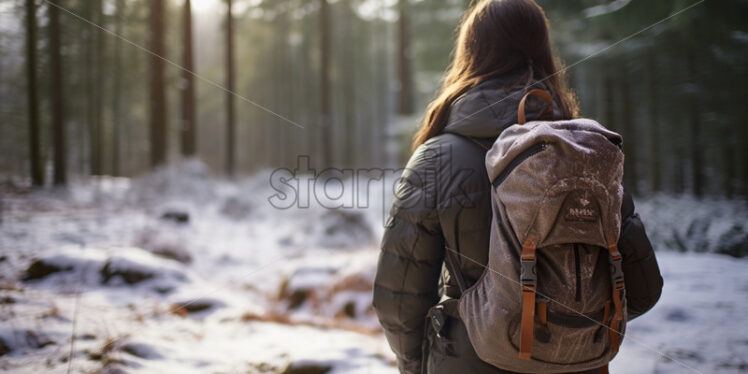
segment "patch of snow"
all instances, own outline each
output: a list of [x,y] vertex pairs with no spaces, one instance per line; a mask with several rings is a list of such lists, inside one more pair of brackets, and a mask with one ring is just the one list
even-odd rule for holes
[[636,201],[636,209],[645,225],[649,237],[656,250],[663,249],[674,250],[682,252],[714,252],[740,257],[748,255],[748,202],[739,200],[735,201],[709,198],[699,199],[689,196],[672,196],[659,194],[654,196]]
[[[270,170],[234,182],[213,178],[203,164],[193,160],[131,180],[105,177],[74,181],[67,193],[40,191],[3,195],[3,219],[0,230],[0,339],[8,352],[0,353],[0,371],[25,373],[66,371],[73,320],[77,321],[72,367],[74,372],[183,373],[226,372],[282,372],[289,367],[309,365],[331,366],[331,373],[397,373],[394,360],[371,307],[371,290],[379,253],[377,243],[392,195],[385,182],[340,191],[344,199],[364,200],[351,209],[327,210],[313,198],[308,207],[274,208],[266,199],[278,192],[269,186]],[[745,202],[661,195],[637,200],[637,207],[655,247],[666,285],[661,300],[653,310],[630,323],[621,352],[612,365],[613,372],[640,373],[688,373],[690,366],[703,373],[744,373],[748,364],[748,314],[748,273],[744,271],[747,260],[712,254],[743,240],[748,218]],[[62,268],[38,280],[23,281],[24,271],[37,259]],[[307,293],[296,308],[289,309],[290,295],[299,289]],[[189,219],[163,218],[164,212],[186,213]],[[109,280],[105,285],[102,270],[108,265]],[[178,260],[187,255],[192,261]]]

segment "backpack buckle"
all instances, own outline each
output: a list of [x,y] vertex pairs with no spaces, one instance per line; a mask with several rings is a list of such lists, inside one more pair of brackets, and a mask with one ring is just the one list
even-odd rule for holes
[[534,258],[530,260],[521,259],[520,264],[520,281],[523,286],[530,286],[535,287],[537,282],[536,263]]
[[623,287],[624,280],[624,276],[622,268],[622,260],[620,256],[616,257],[612,256],[609,256],[610,272],[611,279],[612,283],[615,288]]

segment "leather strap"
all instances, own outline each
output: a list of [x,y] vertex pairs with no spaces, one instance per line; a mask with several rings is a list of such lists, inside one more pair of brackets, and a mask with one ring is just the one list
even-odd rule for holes
[[606,365],[600,368],[599,369],[599,374],[609,374],[609,369],[607,363]]
[[522,311],[521,324],[520,347],[519,358],[530,360],[531,354],[534,328],[535,296],[535,287],[523,286],[523,294]]
[[521,268],[520,279],[522,286],[522,303],[521,318],[519,358],[529,360],[531,357],[532,344],[534,336],[535,294],[536,289],[535,254],[535,244],[531,237],[528,237],[523,244],[521,258]]
[[548,321],[548,302],[546,301],[539,301],[537,304],[537,315],[539,323],[543,325],[547,325]]
[[612,289],[613,315],[610,324],[610,335],[611,351],[616,354],[620,346],[621,337],[621,333],[620,329],[623,318],[622,300],[624,289],[624,282],[621,262],[622,258],[617,246],[616,241],[612,241],[608,248],[609,252],[609,259],[611,266],[611,279]]
[[518,112],[518,124],[522,125],[526,123],[525,108],[525,103],[529,96],[535,95],[543,99],[547,104],[543,112],[543,116],[544,116],[550,113],[551,118],[553,112],[552,105],[553,101],[551,95],[547,92],[543,90],[537,89],[533,89],[525,94],[521,100],[519,105]]
[[523,260],[535,261],[535,255],[536,249],[534,241],[532,237],[528,236],[524,243],[522,248],[522,252],[521,256]]
[[608,319],[610,316],[610,308],[611,302],[609,301],[605,302],[604,311],[603,317],[601,322],[602,324],[606,324],[608,323]]

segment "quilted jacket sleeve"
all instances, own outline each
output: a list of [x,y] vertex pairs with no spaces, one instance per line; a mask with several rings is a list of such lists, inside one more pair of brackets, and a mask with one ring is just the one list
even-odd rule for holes
[[632,197],[625,192],[622,207],[622,219],[621,233],[618,244],[623,258],[623,268],[626,292],[628,315],[629,320],[638,317],[653,307],[660,298],[663,282],[653,248],[648,238],[640,217],[636,214]]
[[436,171],[436,158],[425,146],[421,146],[413,155],[396,188],[394,201],[385,228],[374,286],[373,305],[389,343],[396,355],[401,373],[419,373],[421,364],[421,347],[424,336],[424,321],[429,308],[438,302],[438,283],[444,255],[444,242],[436,209],[436,188],[434,178]]

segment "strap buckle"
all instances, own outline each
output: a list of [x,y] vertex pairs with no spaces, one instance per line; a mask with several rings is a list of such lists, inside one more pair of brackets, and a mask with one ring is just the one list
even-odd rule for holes
[[610,273],[612,284],[616,289],[622,288],[623,288],[624,278],[622,267],[622,258],[619,256],[615,256],[611,255],[609,258],[610,269]]
[[535,289],[537,283],[536,262],[534,258],[532,260],[528,260],[522,259],[520,262],[520,281],[523,287],[526,286],[530,286]]

